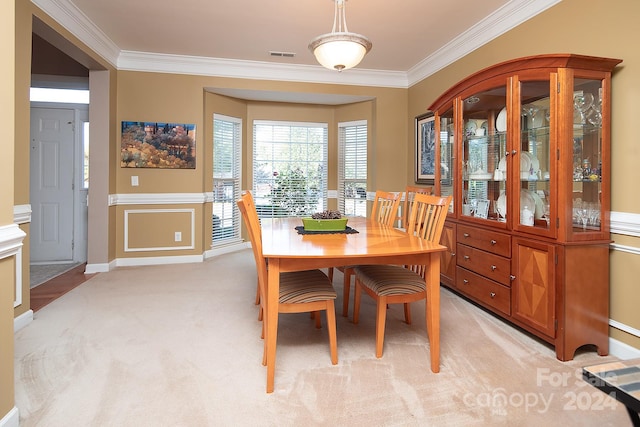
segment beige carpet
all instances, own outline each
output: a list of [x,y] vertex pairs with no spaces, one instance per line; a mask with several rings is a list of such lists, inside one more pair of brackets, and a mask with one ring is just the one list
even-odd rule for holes
[[[307,314],[280,316],[275,384],[275,393],[265,394],[266,369],[261,365],[262,344],[254,299],[256,276],[251,252],[246,250],[196,264],[122,268],[99,274],[36,313],[33,323],[16,333],[16,401],[22,426],[365,426],[630,426],[625,408],[582,380],[580,367],[613,359],[598,357],[593,351],[583,352],[570,362],[558,362],[552,349],[447,291],[442,289],[441,373],[431,374],[422,305],[413,304],[414,325],[403,324],[401,306],[389,310],[384,357],[377,360],[374,355],[374,308],[371,300],[364,298],[359,326],[338,315],[339,365],[330,365],[326,329],[316,330]],[[339,296],[342,275],[336,272],[335,281]]]

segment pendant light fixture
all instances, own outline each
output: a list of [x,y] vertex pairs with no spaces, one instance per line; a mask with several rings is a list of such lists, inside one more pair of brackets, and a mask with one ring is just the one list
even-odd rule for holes
[[359,64],[366,54],[370,51],[372,44],[368,38],[360,34],[349,32],[347,28],[345,9],[345,0],[335,0],[335,7],[333,28],[331,32],[319,36],[310,42],[309,48],[321,65],[329,69],[341,71],[347,69],[352,68]]

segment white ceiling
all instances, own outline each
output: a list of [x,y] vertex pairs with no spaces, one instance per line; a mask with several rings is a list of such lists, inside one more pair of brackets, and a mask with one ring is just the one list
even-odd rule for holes
[[[320,67],[307,47],[309,42],[318,35],[332,31],[334,0],[30,0],[119,69],[128,69],[255,78],[387,86],[409,86],[562,0],[347,0],[346,7],[348,30],[368,36],[374,47],[357,68],[340,73]],[[269,51],[295,53],[293,58],[270,56]]]

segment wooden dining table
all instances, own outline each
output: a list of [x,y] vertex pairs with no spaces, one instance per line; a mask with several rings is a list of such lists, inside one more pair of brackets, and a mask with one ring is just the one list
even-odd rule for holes
[[381,224],[373,220],[360,217],[349,217],[348,225],[358,233],[308,234],[299,234],[295,227],[303,225],[300,217],[261,219],[263,254],[268,261],[268,274],[266,296],[266,314],[264,318],[266,329],[267,394],[273,392],[275,371],[279,292],[279,278],[281,272],[296,271],[349,265],[368,264],[424,265],[427,291],[426,322],[430,349],[430,365],[432,372],[439,373],[440,286],[440,256],[445,247],[408,234],[402,230]]

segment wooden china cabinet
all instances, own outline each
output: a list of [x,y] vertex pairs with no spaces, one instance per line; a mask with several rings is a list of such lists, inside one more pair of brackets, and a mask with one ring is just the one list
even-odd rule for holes
[[609,288],[610,141],[611,72],[622,60],[567,54],[554,54],[520,58],[495,65],[469,76],[441,95],[429,108],[435,115],[436,155],[441,161],[436,170],[436,194],[454,196],[442,239],[448,250],[442,256],[441,283],[555,346],[557,358],[564,361],[572,359],[577,349],[586,344],[594,345],[600,355],[608,354]]

